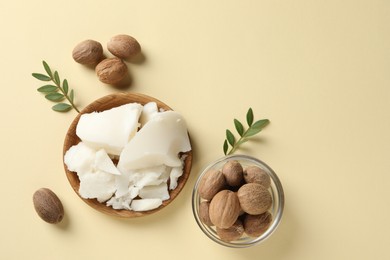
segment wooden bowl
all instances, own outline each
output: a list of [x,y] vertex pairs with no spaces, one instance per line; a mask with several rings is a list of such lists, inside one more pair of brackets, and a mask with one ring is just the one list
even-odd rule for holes
[[[154,98],[149,96],[137,93],[117,93],[115,94],[111,94],[101,98],[93,102],[83,109],[76,117],[70,126],[66,135],[63,148],[63,157],[70,147],[79,143],[80,139],[76,134],[76,128],[81,115],[85,113],[90,113],[95,111],[99,112],[129,103],[133,103],[136,102],[144,105],[149,102],[156,101],[157,107],[166,110],[172,110],[169,106]],[[192,161],[192,150],[186,153],[187,156],[184,162],[183,175],[179,178],[177,187],[173,190],[169,190],[170,199],[164,201],[160,207],[149,211],[140,212],[125,210],[116,210],[108,206],[104,203],[100,203],[95,199],[85,199],[81,197],[78,191],[80,186],[80,182],[76,173],[68,170],[64,162],[64,166],[66,175],[73,189],[83,201],[93,208],[99,211],[109,215],[127,218],[140,217],[154,213],[165,207],[176,198],[188,180],[191,169]]]

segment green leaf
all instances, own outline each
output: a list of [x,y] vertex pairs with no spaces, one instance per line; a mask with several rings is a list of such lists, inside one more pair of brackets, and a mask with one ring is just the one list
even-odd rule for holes
[[48,64],[44,61],[42,61],[43,65],[44,68],[47,73],[51,78],[52,74],[52,73],[50,68]]
[[236,119],[234,119],[234,124],[236,129],[240,136],[242,136],[244,132],[244,128],[241,122]]
[[260,132],[269,122],[269,120],[267,119],[263,119],[255,122],[245,134],[245,137],[249,137],[254,135]]
[[72,107],[71,105],[64,103],[59,103],[55,105],[51,108],[55,111],[60,112],[64,112],[69,111]]
[[32,73],[32,76],[37,79],[43,81],[51,81],[51,78],[48,76],[43,74],[37,73]]
[[64,95],[59,93],[50,93],[46,95],[45,94],[45,98],[51,101],[59,101],[63,99],[64,99]]
[[75,102],[74,101],[74,93],[73,88],[70,92],[69,97],[71,103]]
[[37,89],[39,92],[46,93],[56,92],[58,89],[58,87],[53,85],[45,85]]
[[60,80],[59,75],[57,71],[55,71],[54,74],[54,82],[58,85],[60,85],[61,81]]
[[254,117],[252,108],[249,108],[249,109],[246,116],[247,122],[249,127],[252,126],[253,120]]
[[64,91],[65,95],[67,95],[68,91],[68,83],[66,79],[64,79],[63,82],[63,86],[62,87]]
[[230,145],[233,146],[234,146],[235,140],[235,138],[231,131],[227,129],[226,132],[226,138]]
[[228,148],[228,141],[225,139],[223,146],[223,150],[225,155],[227,154]]

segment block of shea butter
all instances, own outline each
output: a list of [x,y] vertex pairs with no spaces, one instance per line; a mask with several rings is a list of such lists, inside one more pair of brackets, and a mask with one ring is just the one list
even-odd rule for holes
[[135,134],[139,125],[139,118],[142,111],[142,105],[135,103],[131,103],[100,112],[94,112],[86,114],[82,114],[79,121],[76,129],[76,133],[79,138],[89,146],[98,149],[103,148],[108,154],[115,155],[119,155],[124,147]]

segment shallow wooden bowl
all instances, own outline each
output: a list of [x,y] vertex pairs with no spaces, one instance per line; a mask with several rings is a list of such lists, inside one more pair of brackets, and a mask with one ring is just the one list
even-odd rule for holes
[[[90,113],[95,111],[99,112],[129,103],[133,103],[136,102],[144,105],[149,102],[153,101],[157,103],[158,108],[161,108],[165,110],[172,110],[169,106],[154,98],[149,96],[137,93],[116,93],[101,98],[93,102],[86,107],[79,113],[70,126],[65,138],[63,150],[63,156],[71,146],[78,144],[80,140],[76,134],[76,127],[82,113]],[[192,151],[185,153],[187,154],[183,171],[183,175],[179,178],[177,188],[169,191],[170,199],[163,201],[163,204],[158,208],[150,211],[140,212],[125,210],[116,210],[111,207],[105,205],[105,203],[100,203],[95,199],[85,199],[81,197],[78,191],[79,190],[80,182],[76,173],[68,170],[66,165],[64,164],[66,175],[73,189],[83,201],[93,208],[99,211],[109,215],[127,218],[140,217],[154,213],[165,207],[176,198],[188,180],[191,169],[192,161]]]

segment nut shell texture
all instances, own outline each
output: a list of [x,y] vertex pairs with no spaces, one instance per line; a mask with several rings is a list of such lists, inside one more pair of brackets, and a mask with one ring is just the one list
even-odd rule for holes
[[236,194],[229,190],[222,190],[215,195],[210,203],[209,212],[211,222],[217,227],[226,229],[232,226],[236,221],[239,215],[240,211],[240,206],[239,201]]
[[271,180],[269,175],[262,169],[256,166],[248,166],[244,171],[244,178],[247,183],[258,183],[262,185],[266,188],[269,188],[271,183]]
[[108,84],[114,84],[118,83],[125,78],[128,72],[128,70],[126,65],[121,59],[117,58],[108,58],[103,60],[96,66],[95,70],[98,77],[101,82]]
[[233,241],[238,239],[242,236],[244,232],[244,228],[242,222],[238,219],[232,226],[226,229],[218,228],[217,226],[216,231],[221,240],[228,242]]
[[137,40],[131,36],[122,34],[121,35],[117,35],[111,38],[109,42],[107,44],[107,49],[115,56],[124,59],[129,59],[135,56],[139,53],[141,52],[141,47]]
[[72,56],[75,61],[81,64],[93,66],[97,64],[102,60],[103,56],[103,50],[102,46],[99,42],[92,40],[86,40],[82,42],[81,42],[73,48]]
[[198,192],[199,192],[201,198],[208,200],[211,200],[214,196],[216,194],[223,189],[223,188],[226,184],[225,178],[221,171],[217,170],[212,170],[207,171],[200,181],[199,188]]
[[236,186],[240,186],[242,184],[243,180],[243,168],[239,162],[235,160],[231,160],[227,162],[223,165],[222,172],[224,174],[227,184],[234,187]]
[[272,216],[269,212],[265,212],[265,213],[258,215],[251,215],[247,214],[245,217],[243,222],[244,226],[245,233],[249,236],[253,237],[257,237],[264,233],[268,228],[270,225],[272,221]]
[[209,212],[209,205],[210,203],[206,201],[204,201],[200,203],[199,208],[199,215],[201,222],[208,226],[213,226],[213,224],[210,219]]
[[242,186],[240,188],[237,192],[237,195],[242,209],[247,213],[252,215],[256,215],[261,214],[267,211],[271,207],[272,203],[272,198],[270,192],[263,186],[259,184],[255,183],[250,183]]
[[59,223],[63,219],[64,213],[63,205],[59,199],[56,194],[49,189],[45,188],[38,189],[33,195],[33,201],[34,207],[39,216],[45,221],[52,224]]

